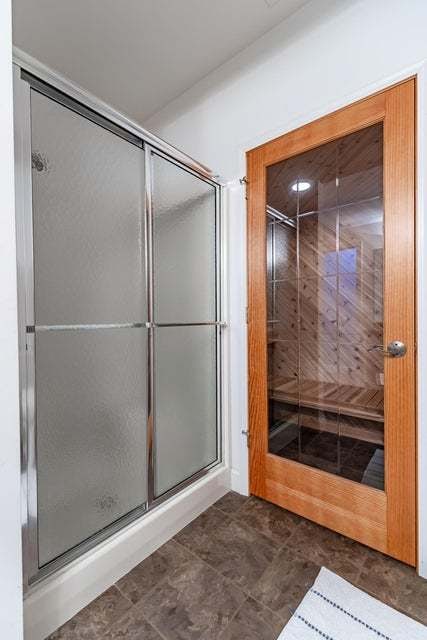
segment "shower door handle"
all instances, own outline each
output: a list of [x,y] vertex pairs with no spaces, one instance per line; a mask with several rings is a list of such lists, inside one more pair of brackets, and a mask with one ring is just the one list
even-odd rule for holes
[[407,350],[406,345],[402,342],[398,340],[394,340],[389,343],[385,349],[382,345],[375,345],[368,349],[369,352],[373,351],[377,351],[382,352],[384,356],[393,357],[402,357],[406,354]]

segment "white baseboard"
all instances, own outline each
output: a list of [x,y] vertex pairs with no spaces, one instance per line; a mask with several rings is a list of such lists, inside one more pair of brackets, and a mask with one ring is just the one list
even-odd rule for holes
[[206,476],[137,521],[116,534],[100,545],[32,589],[24,603],[25,640],[43,640],[164,543],[227,492],[230,487],[230,473],[228,468],[223,466],[213,470]]
[[230,475],[230,486],[231,490],[246,496],[249,495],[249,489],[246,475],[244,476],[236,469],[232,469]]
[[419,564],[418,569],[418,573],[422,578],[427,579],[427,563],[423,561],[420,561]]

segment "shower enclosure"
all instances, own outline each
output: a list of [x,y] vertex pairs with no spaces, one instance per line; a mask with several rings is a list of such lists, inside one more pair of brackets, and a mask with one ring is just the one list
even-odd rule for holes
[[26,505],[24,540],[26,583],[30,584],[60,567],[200,477],[221,461],[221,393],[220,186],[208,170],[121,118],[95,109],[81,94],[76,97],[20,68],[16,69],[17,211],[23,458],[23,488]]

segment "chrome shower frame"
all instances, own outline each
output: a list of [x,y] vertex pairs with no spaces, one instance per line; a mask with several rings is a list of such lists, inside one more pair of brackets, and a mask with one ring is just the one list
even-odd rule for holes
[[[225,249],[223,222],[224,181],[204,166],[141,127],[96,98],[20,51],[14,50],[15,175],[18,296],[18,321],[21,421],[21,473],[22,527],[24,562],[24,586],[27,593],[41,580],[76,560],[98,544],[211,472],[224,462],[223,418],[225,413],[223,368],[224,364],[225,293],[222,285],[225,275]],[[31,142],[31,89],[40,92],[138,146],[145,153],[145,191],[143,195],[146,239],[145,252],[148,322],[129,325],[135,328],[146,328],[148,333],[147,364],[148,403],[147,412],[147,475],[148,497],[147,502],[44,566],[39,566],[38,547],[37,472],[35,386],[35,333],[50,327],[34,327],[34,277]],[[216,206],[216,321],[203,323],[182,323],[166,326],[215,326],[216,336],[217,403],[217,453],[216,460],[157,498],[154,486],[155,461],[154,370],[154,333],[157,326],[153,317],[152,193],[152,153],[162,157],[214,187]],[[74,326],[55,326],[56,330],[108,328],[110,325]]]

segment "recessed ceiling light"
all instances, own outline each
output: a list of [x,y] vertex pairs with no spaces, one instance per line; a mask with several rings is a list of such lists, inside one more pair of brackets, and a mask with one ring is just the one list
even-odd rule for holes
[[311,183],[307,181],[298,181],[294,183],[291,186],[292,191],[297,192],[302,192],[306,191],[311,188]]

